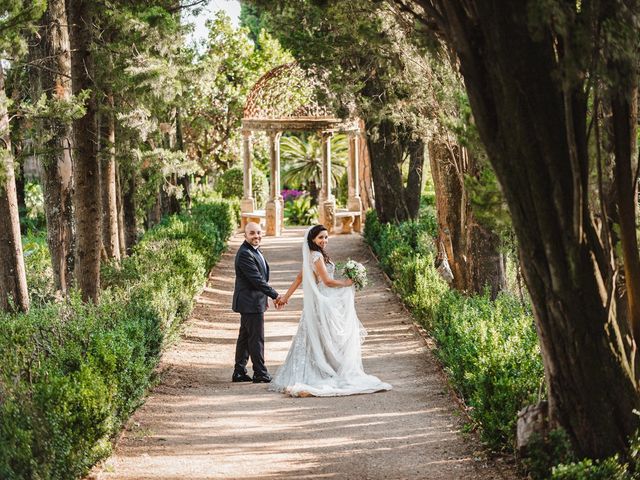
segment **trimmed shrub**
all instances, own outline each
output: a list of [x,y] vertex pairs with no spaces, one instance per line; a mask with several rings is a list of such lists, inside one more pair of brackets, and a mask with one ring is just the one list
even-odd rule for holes
[[383,268],[393,281],[394,288],[415,316],[439,344],[436,353],[449,373],[452,383],[464,399],[471,417],[485,442],[493,449],[514,449],[516,414],[521,407],[534,401],[543,377],[543,369],[531,309],[504,292],[493,302],[488,293],[478,296],[468,297],[450,289],[434,268],[435,248],[433,238],[437,228],[433,207],[424,201],[419,221],[398,224],[380,224],[374,210],[367,213],[364,236],[377,255]]
[[23,252],[31,307],[35,308],[43,306],[55,299],[55,288],[50,254],[46,239],[46,232],[38,232],[37,234],[31,233],[23,238]]
[[630,474],[627,464],[621,464],[617,455],[600,461],[594,461],[590,459],[586,459],[579,462],[566,465],[560,465],[553,468],[551,480],[635,480],[640,477]]
[[21,315],[0,315],[0,479],[79,479],[96,461],[110,453],[110,440],[140,402],[150,383],[164,345],[175,333],[177,325],[188,316],[207,271],[219,257],[234,227],[235,212],[230,202],[218,201],[194,206],[191,214],[167,218],[147,234],[135,248],[133,255],[123,260],[122,267],[105,266],[102,272],[104,291],[99,305],[84,304],[77,293],[64,303],[46,305]]
[[[222,197],[227,199],[234,198],[241,199],[243,196],[243,169],[240,167],[232,167],[221,175],[216,185],[216,191],[220,193]],[[258,168],[252,168],[252,189],[257,208],[263,208],[268,198],[268,184],[267,177]]]
[[637,431],[630,439],[628,451],[626,453],[627,460],[623,461],[618,454],[612,456],[601,460],[584,459],[576,462],[557,465],[552,469],[551,480],[640,480],[640,432]]

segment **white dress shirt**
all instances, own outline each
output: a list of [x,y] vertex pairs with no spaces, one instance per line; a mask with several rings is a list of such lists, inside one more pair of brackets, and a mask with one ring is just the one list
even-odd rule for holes
[[258,248],[259,247],[254,247],[252,246],[258,255],[262,262],[264,269],[266,275],[267,270],[266,263],[266,262],[262,254]]

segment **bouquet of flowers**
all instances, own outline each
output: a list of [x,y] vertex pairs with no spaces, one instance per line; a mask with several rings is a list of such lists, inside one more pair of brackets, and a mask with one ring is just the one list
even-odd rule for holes
[[340,271],[343,276],[352,280],[355,288],[358,291],[363,289],[367,284],[367,275],[366,268],[360,263],[350,259],[344,264],[340,265]]

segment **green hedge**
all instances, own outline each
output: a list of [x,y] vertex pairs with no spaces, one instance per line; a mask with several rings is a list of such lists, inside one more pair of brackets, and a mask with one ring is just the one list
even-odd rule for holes
[[107,266],[103,270],[104,291],[99,305],[83,304],[76,293],[67,302],[34,308],[26,315],[0,315],[0,479],[78,479],[99,459],[109,454],[111,446],[110,440],[140,402],[149,385],[164,344],[191,310],[194,296],[202,286],[206,272],[217,260],[234,228],[237,213],[231,203],[218,201],[194,206],[190,216],[171,216],[148,233],[136,247],[133,255],[123,261],[121,269]]
[[[232,167],[224,172],[217,181],[216,187],[216,191],[220,193],[223,197],[229,199],[233,198],[240,199],[243,197],[243,169],[240,167]],[[257,168],[252,168],[252,192],[256,204],[256,208],[260,209],[264,207],[268,198],[268,192],[269,184],[267,178],[264,173]]]
[[56,292],[53,277],[53,273],[50,254],[47,243],[46,231],[31,232],[25,236],[23,236],[22,243],[30,302],[31,308],[39,308],[49,303],[55,299]]
[[513,449],[517,411],[526,404],[534,402],[543,377],[543,369],[531,310],[509,294],[501,294],[495,301],[491,301],[488,293],[480,296],[467,297],[449,288],[434,268],[435,248],[433,238],[437,228],[433,208],[423,204],[420,220],[396,225],[380,223],[374,210],[367,213],[364,236],[378,256],[383,268],[393,281],[394,288],[415,316],[437,342],[438,348],[436,352],[449,374],[454,387],[459,391],[469,409],[469,413],[479,430],[482,438],[493,449]]

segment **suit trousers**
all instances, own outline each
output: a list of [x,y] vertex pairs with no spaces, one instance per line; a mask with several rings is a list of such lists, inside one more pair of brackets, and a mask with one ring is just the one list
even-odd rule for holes
[[236,346],[234,373],[247,374],[246,366],[249,358],[251,359],[254,376],[266,376],[268,373],[264,363],[264,313],[241,313],[241,323]]

